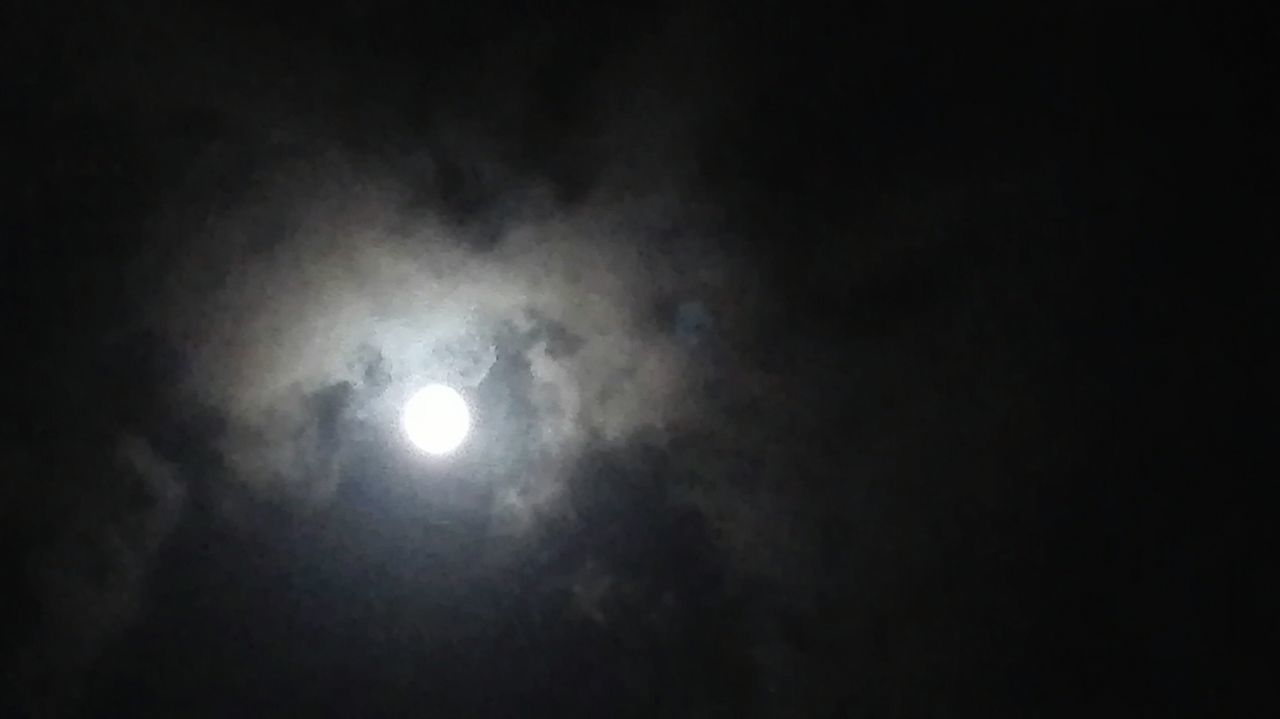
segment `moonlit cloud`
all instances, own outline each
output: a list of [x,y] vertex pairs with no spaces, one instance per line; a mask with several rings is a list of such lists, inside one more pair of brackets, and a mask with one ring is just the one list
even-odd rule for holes
[[514,186],[501,223],[458,223],[406,198],[409,178],[393,176],[376,163],[331,157],[275,171],[270,182],[259,186],[226,211],[211,217],[185,247],[182,268],[170,277],[160,322],[188,354],[187,394],[224,412],[229,422],[223,449],[236,476],[266,491],[332,487],[334,465],[317,438],[311,402],[316,393],[343,383],[354,388],[345,412],[361,421],[391,428],[408,393],[430,381],[472,387],[484,382],[495,360],[499,335],[524,334],[531,338],[521,351],[531,371],[535,442],[541,452],[569,457],[591,436],[618,441],[639,430],[678,423],[692,411],[689,354],[658,309],[660,299],[704,288],[705,268],[693,260],[696,241],[664,242],[652,229],[681,218],[654,218],[652,203],[615,200],[561,207]]

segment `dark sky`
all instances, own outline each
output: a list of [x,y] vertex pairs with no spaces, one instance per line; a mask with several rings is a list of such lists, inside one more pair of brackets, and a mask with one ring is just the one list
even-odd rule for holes
[[[21,2],[3,10],[7,108],[3,291],[8,375],[0,538],[13,582],[2,598],[3,701],[19,716],[1154,716],[1219,714],[1262,697],[1267,569],[1260,456],[1274,433],[1274,268],[1247,248],[1275,237],[1276,22],[1266,11],[1177,15],[1145,3],[975,4],[944,11],[906,2],[817,11],[801,3],[336,3],[308,8],[223,4]],[[405,393],[430,380],[462,387],[477,418],[467,446],[443,460],[411,452],[395,420]]]

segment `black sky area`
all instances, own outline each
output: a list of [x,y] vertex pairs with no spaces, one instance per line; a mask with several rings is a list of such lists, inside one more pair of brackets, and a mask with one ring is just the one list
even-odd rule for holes
[[[1275,263],[1253,249],[1276,239],[1276,16],[1266,8],[1182,13],[1150,3],[971,4],[615,3],[73,3],[16,1],[2,10],[6,111],[3,273],[6,403],[0,522],[9,586],[0,597],[0,716],[415,716],[1054,717],[1266,715],[1272,583],[1263,461],[1275,432]],[[404,381],[417,330],[371,328],[440,311],[454,297],[483,314],[483,340],[466,350],[477,428],[458,458],[426,463],[374,409]],[[456,288],[417,314],[352,310],[435,282]]]

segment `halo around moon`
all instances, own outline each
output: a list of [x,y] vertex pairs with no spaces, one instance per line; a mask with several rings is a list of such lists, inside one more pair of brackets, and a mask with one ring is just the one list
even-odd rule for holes
[[416,391],[405,404],[401,418],[403,430],[412,444],[421,451],[434,455],[448,454],[461,445],[468,435],[471,425],[471,414],[466,402],[459,392],[448,386],[440,384],[432,384]]

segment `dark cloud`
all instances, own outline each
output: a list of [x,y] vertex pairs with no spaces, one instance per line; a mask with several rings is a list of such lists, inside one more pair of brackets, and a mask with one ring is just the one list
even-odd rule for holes
[[123,436],[113,451],[95,452],[94,476],[86,478],[58,476],[59,472],[85,471],[73,463],[55,461],[15,469],[14,480],[62,483],[78,489],[81,494],[61,497],[33,510],[58,524],[55,540],[11,567],[20,578],[15,584],[34,593],[30,598],[39,608],[36,621],[23,627],[16,637],[8,699],[37,713],[59,714],[74,705],[85,672],[98,660],[106,645],[126,631],[140,610],[146,578],[159,550],[180,518],[187,492],[175,466],[157,455],[145,439]]

